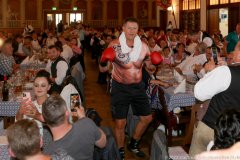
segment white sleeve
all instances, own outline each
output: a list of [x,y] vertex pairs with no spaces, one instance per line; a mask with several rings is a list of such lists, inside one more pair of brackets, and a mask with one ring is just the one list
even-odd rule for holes
[[51,74],[51,64],[52,64],[51,60],[48,60],[45,70]]
[[22,54],[23,53],[24,53],[22,48],[23,46],[23,44],[21,42],[18,46],[18,51],[17,52]]
[[66,76],[66,75],[68,68],[68,64],[64,61],[59,61],[57,64],[56,69],[57,67],[57,77],[55,79],[56,84],[61,85],[61,84],[63,81],[63,80]]
[[230,70],[228,66],[220,66],[208,73],[201,79],[199,81],[195,86],[194,89],[194,93],[195,97],[201,101],[204,101],[210,99],[215,95],[226,90],[230,85],[231,81],[231,74]]

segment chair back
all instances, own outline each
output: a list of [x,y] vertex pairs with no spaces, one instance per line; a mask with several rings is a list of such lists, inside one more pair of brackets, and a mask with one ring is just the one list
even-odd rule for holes
[[169,158],[168,148],[167,141],[165,134],[161,130],[157,129],[158,130],[155,130],[153,134],[153,138],[151,148],[150,160],[168,160]]
[[73,66],[71,71],[71,75],[75,80],[77,84],[79,89],[80,89],[80,92],[79,93],[82,99],[83,103],[85,103],[85,98],[84,94],[83,81],[85,78],[85,73],[84,73],[81,65],[79,61],[78,63],[77,63]]

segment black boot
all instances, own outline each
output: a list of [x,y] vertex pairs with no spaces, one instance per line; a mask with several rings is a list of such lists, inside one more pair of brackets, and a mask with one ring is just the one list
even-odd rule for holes
[[120,147],[122,148],[119,148],[119,152],[121,160],[124,160],[125,158],[125,151],[124,147]]
[[145,153],[139,149],[138,144],[139,146],[139,141],[137,141],[134,139],[132,137],[127,147],[130,151],[134,153],[139,157],[145,157]]

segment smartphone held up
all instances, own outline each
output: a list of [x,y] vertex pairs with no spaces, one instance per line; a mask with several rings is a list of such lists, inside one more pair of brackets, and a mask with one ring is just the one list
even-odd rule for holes
[[218,54],[217,47],[212,47],[212,57],[215,63],[216,66],[218,63]]

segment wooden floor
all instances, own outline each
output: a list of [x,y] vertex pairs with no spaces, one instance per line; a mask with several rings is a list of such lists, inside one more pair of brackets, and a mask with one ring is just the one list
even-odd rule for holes
[[[84,89],[86,100],[86,107],[93,107],[99,113],[103,120],[101,124],[103,126],[109,126],[113,128],[114,128],[114,122],[112,119],[110,109],[110,95],[106,93],[107,88],[107,84],[99,84],[97,83],[98,71],[98,66],[95,61],[92,60],[91,57],[90,53],[86,53],[85,56],[85,62],[86,68],[85,72],[86,74],[86,78],[84,82]],[[134,155],[126,149],[126,159],[129,160],[148,160],[149,158],[149,149],[151,142],[152,133],[150,132],[151,133],[148,132],[144,137],[142,141],[141,147],[147,156],[144,158],[139,158]]]

